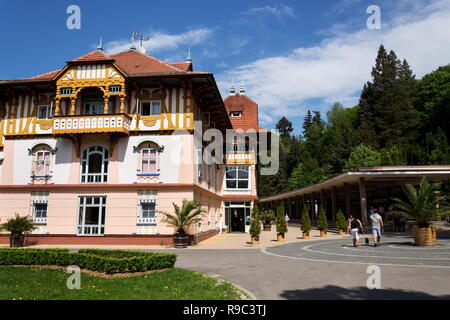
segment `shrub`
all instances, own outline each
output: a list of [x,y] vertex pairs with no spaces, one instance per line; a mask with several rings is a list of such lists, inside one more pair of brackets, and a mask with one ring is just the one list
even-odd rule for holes
[[317,228],[322,231],[323,231],[328,229],[328,224],[326,215],[323,206],[320,206],[319,211],[317,222]]
[[344,232],[347,228],[347,222],[343,213],[341,210],[339,210],[336,216],[336,226],[338,230],[343,230]]
[[304,232],[309,232],[312,228],[310,219],[309,214],[309,210],[308,206],[305,206],[303,209],[301,220],[301,230]]
[[9,219],[6,223],[0,225],[0,231],[5,231],[10,232],[12,236],[18,236],[22,234],[24,232],[32,231],[36,229],[36,227],[33,223],[31,219],[27,216],[20,217],[17,213],[14,218]]
[[266,210],[262,212],[261,219],[265,225],[270,225],[272,221],[273,221],[275,216],[275,212],[272,210]]
[[261,232],[261,218],[258,205],[255,201],[255,203],[253,207],[251,219],[250,228],[249,232],[251,236],[259,236]]
[[167,253],[157,253],[130,251],[92,249],[83,249],[76,253],[72,253],[67,249],[0,249],[0,265],[57,265],[61,266],[76,265],[83,269],[111,274],[115,273],[134,272],[138,272],[174,267],[176,260],[176,255]]
[[284,205],[282,202],[278,207],[277,209],[277,213],[275,219],[276,229],[278,234],[283,234],[287,232],[287,225],[285,216]]

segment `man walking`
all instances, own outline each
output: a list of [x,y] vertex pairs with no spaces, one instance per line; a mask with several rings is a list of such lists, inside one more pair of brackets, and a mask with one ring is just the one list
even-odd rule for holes
[[382,217],[377,213],[376,209],[373,211],[370,216],[370,220],[372,225],[372,230],[374,238],[374,247],[380,246],[381,236],[381,234],[383,231],[384,226]]

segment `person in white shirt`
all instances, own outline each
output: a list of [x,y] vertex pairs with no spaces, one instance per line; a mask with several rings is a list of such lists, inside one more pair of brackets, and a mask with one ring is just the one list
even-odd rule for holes
[[380,246],[381,236],[381,234],[383,231],[384,226],[382,217],[377,213],[376,209],[371,213],[370,218],[370,219],[372,226],[372,230],[374,238],[374,245],[375,247]]

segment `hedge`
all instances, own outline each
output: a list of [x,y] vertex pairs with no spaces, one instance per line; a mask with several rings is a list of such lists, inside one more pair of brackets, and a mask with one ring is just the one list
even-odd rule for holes
[[0,250],[0,265],[56,265],[61,266],[76,265],[80,268],[109,274],[131,272],[140,272],[174,267],[176,260],[176,255],[167,253],[155,253],[131,251],[84,249],[72,254],[69,249],[24,249],[6,248]]

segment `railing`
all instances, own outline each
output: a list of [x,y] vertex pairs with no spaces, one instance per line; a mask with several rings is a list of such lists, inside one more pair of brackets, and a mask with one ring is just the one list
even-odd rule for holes
[[120,132],[129,133],[132,118],[125,114],[106,114],[104,115],[87,115],[65,116],[55,116],[53,122],[53,134],[74,133],[91,133],[114,132]]
[[156,224],[156,220],[157,221],[155,217],[151,218],[145,218],[139,217],[137,221],[138,224]]
[[77,234],[80,235],[92,236],[93,235],[97,236],[105,234],[104,233],[104,225],[79,225],[78,227]]
[[231,151],[230,152],[226,154],[226,164],[254,164],[255,162],[255,153],[252,151],[248,152],[238,151],[235,152]]
[[33,223],[40,224],[46,224],[47,222],[47,217],[33,217],[32,219]]

